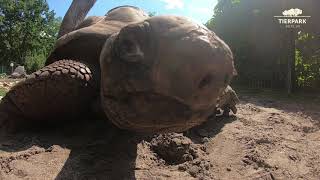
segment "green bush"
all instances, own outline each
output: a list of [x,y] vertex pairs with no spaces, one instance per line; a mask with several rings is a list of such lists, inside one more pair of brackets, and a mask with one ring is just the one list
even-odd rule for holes
[[318,45],[320,40],[320,37],[315,36],[311,34],[303,32],[298,33],[298,38],[296,42],[297,46],[296,53],[296,60],[295,64],[296,69],[297,81],[299,87],[316,88],[320,88],[320,50]]
[[42,66],[43,68],[45,63],[46,57],[46,55],[42,54],[37,54],[39,55],[28,56],[26,57],[26,61],[25,66],[26,70],[28,73],[29,74],[38,70],[42,68]]

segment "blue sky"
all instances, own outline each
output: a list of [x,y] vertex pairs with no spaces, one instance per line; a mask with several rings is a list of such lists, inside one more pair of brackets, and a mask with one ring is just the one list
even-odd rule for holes
[[[95,5],[88,14],[91,15],[103,15],[109,10],[115,7],[123,5],[131,5],[139,7],[143,9],[147,12],[155,12],[159,15],[168,14],[185,16],[191,18],[200,23],[204,23],[211,18],[213,14],[213,10],[218,0],[97,0]],[[73,0],[47,0],[50,8],[56,12],[57,16],[63,17],[66,12],[72,1]]]

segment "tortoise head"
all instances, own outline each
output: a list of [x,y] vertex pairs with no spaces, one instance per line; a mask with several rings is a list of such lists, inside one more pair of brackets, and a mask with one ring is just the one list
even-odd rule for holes
[[144,132],[183,131],[199,124],[206,120],[216,106],[216,100],[219,95],[229,83],[233,75],[234,70],[232,54],[228,46],[211,31],[200,25],[196,24],[185,18],[173,16],[156,16],[139,23],[129,25],[125,27],[118,33],[111,36],[106,43],[101,54],[100,61],[102,73],[101,81],[103,109],[112,122],[121,128]]

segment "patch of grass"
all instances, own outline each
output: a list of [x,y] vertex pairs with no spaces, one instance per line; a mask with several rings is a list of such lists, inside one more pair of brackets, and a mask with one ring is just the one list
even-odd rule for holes
[[0,96],[5,96],[5,95],[7,91],[4,89],[0,88]]
[[7,76],[7,75],[3,73],[1,74],[0,75],[0,79],[6,78]]

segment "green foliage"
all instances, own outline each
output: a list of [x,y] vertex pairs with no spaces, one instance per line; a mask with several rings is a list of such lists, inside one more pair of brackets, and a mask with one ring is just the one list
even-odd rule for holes
[[148,15],[151,17],[156,16],[157,13],[155,12],[148,12]]
[[47,56],[45,54],[41,53],[33,55],[31,55],[26,57],[25,67],[27,71],[27,72],[31,73],[29,72],[34,72],[42,68],[43,66],[44,68],[46,58]]
[[215,18],[213,17],[205,23],[205,26],[209,28],[210,29],[214,29],[215,21],[214,22]]
[[298,85],[301,87],[319,87],[320,85],[320,49],[319,45],[320,41],[320,37],[317,37],[308,33],[306,33],[300,32],[297,39],[296,60],[296,68]]
[[[5,65],[9,64],[11,62],[15,62],[15,64],[23,65],[27,65],[27,70],[30,71],[37,66],[38,69],[41,64],[39,59],[34,59],[35,63],[30,57],[46,57],[54,45],[61,20],[54,17],[55,13],[49,10],[48,3],[44,0],[0,0],[0,64]],[[30,65],[32,64],[39,64],[37,65]]]
[[320,35],[319,37],[320,28],[317,21],[311,21],[319,18],[319,12],[313,8],[320,5],[320,1],[316,0],[311,0],[307,3],[297,0],[285,1],[288,3],[283,3],[278,0],[218,0],[218,3],[214,10],[215,14],[205,25],[212,30],[230,46],[234,54],[236,68],[238,72],[238,80],[248,84],[252,81],[268,81],[272,83],[277,82],[270,86],[285,87],[288,68],[287,63],[293,52],[294,43],[292,30],[281,28],[277,20],[273,17],[279,15],[285,10],[294,7],[303,9],[305,15],[309,15],[313,18],[301,30],[306,33],[300,33],[297,39],[296,67],[291,68],[296,70],[295,77],[301,87],[309,86],[320,88],[320,74],[319,70],[320,54]]

